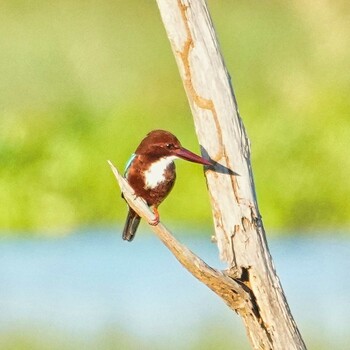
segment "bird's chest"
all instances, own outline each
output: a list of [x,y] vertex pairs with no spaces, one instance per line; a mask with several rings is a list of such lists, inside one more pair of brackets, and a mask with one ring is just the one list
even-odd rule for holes
[[134,190],[136,195],[142,197],[150,205],[159,205],[170,192],[175,182],[176,177],[175,166],[173,159],[169,157],[157,161],[150,164],[137,158],[132,164],[128,170],[126,175],[128,181]]
[[149,190],[155,189],[160,186],[166,186],[166,184],[174,181],[175,177],[175,166],[173,162],[174,158],[172,157],[168,157],[166,158],[162,158],[150,164],[148,168],[144,169],[143,173],[144,183],[144,188]]

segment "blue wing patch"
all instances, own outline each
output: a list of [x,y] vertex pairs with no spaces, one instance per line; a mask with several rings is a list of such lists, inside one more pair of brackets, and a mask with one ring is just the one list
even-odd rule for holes
[[127,174],[130,167],[132,163],[136,156],[136,154],[132,154],[125,167],[124,173],[124,177],[127,177]]

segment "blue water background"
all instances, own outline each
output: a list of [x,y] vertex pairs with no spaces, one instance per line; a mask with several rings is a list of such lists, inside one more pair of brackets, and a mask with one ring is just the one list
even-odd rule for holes
[[[140,233],[132,243],[122,241],[117,231],[96,229],[59,238],[36,239],[2,238],[0,242],[0,326],[2,332],[23,328],[48,330],[80,338],[93,337],[107,329],[149,341],[155,337],[164,339],[168,344],[167,348],[180,348],[199,337],[202,331],[211,326],[231,331],[231,336],[238,337],[246,344],[245,331],[240,320],[216,295],[190,275],[176,260],[155,236]],[[269,239],[269,246],[292,312],[307,343],[321,342],[332,345],[332,349],[345,349],[350,332],[350,239],[338,234],[323,236],[299,235]],[[180,236],[180,240],[214,267],[224,267],[219,260],[216,246],[207,238]]]

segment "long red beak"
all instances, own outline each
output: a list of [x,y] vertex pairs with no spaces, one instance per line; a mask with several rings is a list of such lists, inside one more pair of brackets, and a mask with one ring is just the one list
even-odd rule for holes
[[213,165],[210,161],[203,158],[199,156],[184,148],[179,148],[175,150],[174,151],[175,155],[178,156],[178,157],[188,161],[201,164],[211,166],[209,165]]

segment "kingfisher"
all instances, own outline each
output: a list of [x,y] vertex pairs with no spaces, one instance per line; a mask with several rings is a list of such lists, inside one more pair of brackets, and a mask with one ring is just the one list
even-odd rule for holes
[[[195,154],[183,147],[178,139],[170,132],[163,130],[153,130],[147,134],[129,160],[126,166],[124,176],[134,191],[135,195],[144,199],[155,215],[155,219],[149,224],[156,225],[159,223],[159,216],[158,207],[171,191],[175,183],[176,175],[174,160],[178,158],[208,166],[214,165],[208,160]],[[132,241],[141,220],[140,216],[129,206],[128,213],[122,237],[125,240]]]

